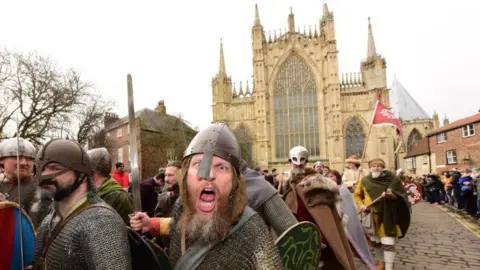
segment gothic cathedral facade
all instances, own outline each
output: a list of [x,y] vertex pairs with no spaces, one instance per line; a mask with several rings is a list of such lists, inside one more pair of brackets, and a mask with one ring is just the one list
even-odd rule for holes
[[395,131],[390,127],[374,127],[368,136],[368,131],[376,102],[379,98],[382,103],[389,106],[389,91],[386,78],[386,60],[376,52],[371,23],[368,24],[368,39],[367,58],[361,62],[359,73],[339,74],[337,45],[333,12],[324,4],[323,14],[320,19],[320,28],[302,32],[295,28],[294,13],[288,14],[288,27],[287,31],[267,35],[262,26],[257,6],[255,6],[255,18],[252,30],[253,70],[253,85],[233,87],[231,77],[227,75],[222,43],[220,50],[220,65],[218,73],[212,80],[213,102],[213,121],[226,123],[235,133],[239,141],[244,159],[252,166],[282,169],[288,167],[288,150],[297,145],[304,145],[310,153],[310,163],[320,161],[334,169],[342,171],[345,166],[345,159],[351,155],[362,156],[365,144],[368,137],[368,145],[364,160],[364,168],[369,159],[379,157],[384,159],[389,169],[395,169]]

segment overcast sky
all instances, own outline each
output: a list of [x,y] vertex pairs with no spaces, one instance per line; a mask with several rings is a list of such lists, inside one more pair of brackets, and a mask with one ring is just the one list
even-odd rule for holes
[[[169,114],[182,112],[191,125],[203,127],[212,120],[211,101],[211,78],[218,72],[219,42],[223,36],[227,72],[235,82],[249,80],[252,74],[251,30],[254,19],[254,4],[258,4],[261,22],[265,30],[287,29],[287,17],[291,6],[295,15],[295,26],[318,25],[322,12],[323,1],[282,0],[148,1],[91,0],[75,1],[64,0],[54,1],[44,0],[40,1],[0,0],[0,45],[15,51],[36,51],[52,57],[60,66],[77,68],[106,97],[116,101],[115,112],[122,116],[127,114],[126,74],[131,73],[133,77],[136,110],[155,107],[158,100],[164,99]],[[332,0],[326,1],[335,18],[340,73],[359,72],[360,62],[367,55],[367,18],[371,16],[377,52],[386,57],[389,88],[394,75],[429,114],[436,110],[442,118],[446,113],[451,121],[476,113],[480,108],[480,68],[479,13],[480,5],[479,1],[439,1]]]

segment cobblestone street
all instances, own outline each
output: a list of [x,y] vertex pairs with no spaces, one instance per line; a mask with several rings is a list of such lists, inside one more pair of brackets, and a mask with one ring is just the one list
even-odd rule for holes
[[[480,269],[480,228],[477,222],[473,222],[469,219],[457,214],[446,207],[440,206],[436,206],[421,202],[413,207],[412,223],[406,237],[399,241],[396,247],[397,253],[395,261],[394,269],[446,269],[450,270],[463,269]],[[358,264],[358,269],[369,269],[363,265]]]

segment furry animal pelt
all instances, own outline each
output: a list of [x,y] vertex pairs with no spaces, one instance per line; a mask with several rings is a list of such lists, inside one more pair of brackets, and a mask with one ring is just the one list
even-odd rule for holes
[[303,189],[305,197],[309,206],[312,207],[318,205],[327,205],[333,208],[335,207],[340,217],[343,217],[342,203],[342,199],[339,193],[339,189],[336,183],[327,178],[320,174],[317,173],[309,175],[302,180],[299,184]]

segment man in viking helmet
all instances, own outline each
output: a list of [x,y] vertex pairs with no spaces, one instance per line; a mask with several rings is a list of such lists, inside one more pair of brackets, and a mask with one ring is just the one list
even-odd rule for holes
[[242,159],[239,145],[234,135],[225,124],[216,123],[198,133],[191,142],[184,154],[182,167],[183,177],[179,180],[180,197],[175,205],[172,215],[172,219],[150,218],[144,213],[137,213],[130,221],[132,229],[145,232],[149,231],[154,235],[170,234],[170,239],[169,253],[172,264],[178,269],[282,269],[278,248],[274,244],[269,231],[262,218],[247,205],[245,182],[241,173],[241,165]]
[[58,139],[46,143],[44,147],[39,151],[35,160],[37,171],[36,177],[41,188],[49,191],[53,194],[55,210],[44,219],[37,232],[37,238],[34,259],[34,269],[68,270],[83,269],[131,269],[131,261],[127,229],[124,222],[114,209],[97,197],[95,185],[92,178],[92,167],[88,156],[84,149],[75,141]]
[[87,153],[91,163],[93,173],[92,177],[97,190],[97,196],[99,197],[117,211],[127,225],[129,224],[129,214],[133,213],[133,204],[132,200],[128,194],[118,183],[118,182],[111,177],[111,173],[112,161],[109,153],[106,148],[96,148],[88,151]]
[[[3,140],[0,144],[0,163],[4,171],[2,179],[0,179],[0,192],[6,200],[15,202],[20,204],[26,211],[31,218],[36,228],[49,211],[43,211],[41,214],[36,208],[32,212],[32,206],[38,201],[35,195],[37,188],[37,183],[33,177],[33,165],[35,157],[37,151],[32,143],[22,138],[14,138]],[[47,197],[47,204],[50,204],[51,199]],[[20,199],[18,196],[18,189],[20,189]],[[18,164],[17,161],[17,153],[18,155]]]
[[338,186],[333,182],[321,174],[316,172],[313,168],[306,167],[309,158],[309,154],[306,148],[302,146],[295,146],[290,150],[288,159],[292,168],[290,176],[282,188],[282,192],[284,200],[287,205],[299,222],[306,221],[312,222],[318,226],[321,232],[322,238],[322,246],[321,259],[324,269],[356,269],[352,252],[342,224],[341,201]]

